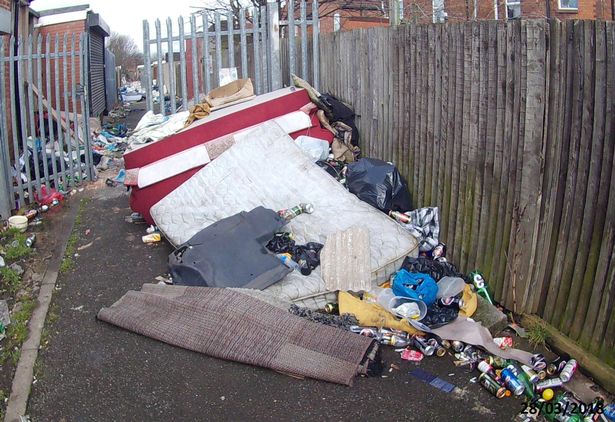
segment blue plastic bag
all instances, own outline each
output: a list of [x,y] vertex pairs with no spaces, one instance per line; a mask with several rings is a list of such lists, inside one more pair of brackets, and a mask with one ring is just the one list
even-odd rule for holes
[[408,297],[414,299],[423,301],[428,307],[435,303],[438,290],[437,284],[433,278],[430,275],[422,273],[411,273],[404,269],[401,269],[394,277],[392,285],[393,292],[398,296]]

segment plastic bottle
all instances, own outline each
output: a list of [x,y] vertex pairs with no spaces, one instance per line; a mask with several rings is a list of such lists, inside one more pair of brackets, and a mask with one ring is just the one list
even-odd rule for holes
[[314,212],[314,206],[309,203],[302,203],[298,205],[291,208],[278,211],[278,214],[282,217],[287,220],[291,220],[301,214],[305,213],[310,214]]
[[151,233],[153,234],[148,234],[144,236],[142,236],[142,241],[147,244],[160,242],[161,241],[161,237],[160,233]]
[[276,255],[282,262],[285,266],[294,270],[301,271],[301,267],[298,263],[293,260],[292,259],[291,255],[287,253],[283,253],[285,254],[276,254]]

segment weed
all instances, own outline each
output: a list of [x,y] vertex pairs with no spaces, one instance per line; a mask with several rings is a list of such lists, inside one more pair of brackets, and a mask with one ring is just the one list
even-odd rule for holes
[[545,325],[539,323],[535,323],[530,326],[526,329],[528,340],[535,350],[538,347],[544,347],[549,337],[548,331]]
[[72,233],[67,243],[65,252],[64,257],[60,265],[60,273],[62,274],[68,272],[74,268],[74,262],[73,257],[76,251],[76,246],[79,240],[79,234],[80,227],[82,223],[83,212],[85,211],[85,206],[89,203],[89,199],[83,198],[80,203],[79,209],[75,218],[74,228]]
[[59,307],[57,304],[53,303],[50,307],[48,311],[44,327],[42,331],[40,345],[41,348],[45,348],[51,340],[51,327],[59,318]]
[[0,239],[2,240],[15,238],[15,236],[20,235],[22,235],[22,232],[18,229],[12,228],[10,228],[0,233]]
[[72,233],[68,241],[63,259],[60,266],[60,273],[65,273],[74,268],[73,256],[76,250],[76,246],[79,239],[79,237],[77,229],[77,225],[75,225],[76,230]]
[[17,293],[21,287],[22,283],[22,279],[20,275],[16,271],[9,267],[2,267],[0,270],[0,282],[1,290],[9,293],[13,295]]
[[[7,238],[8,242],[6,246],[5,253],[5,259],[12,262],[18,260],[31,254],[32,250],[26,246],[26,241],[27,237],[24,233],[14,232],[11,237]],[[12,244],[16,241],[14,245]]]
[[50,306],[46,319],[46,325],[51,325],[55,323],[59,318],[59,306],[55,303],[54,303]]
[[20,349],[22,344],[26,339],[28,335],[28,323],[31,317],[33,311],[36,306],[35,301],[30,298],[25,298],[20,309],[11,315],[11,324],[7,327],[6,336],[6,342],[4,350],[0,356],[0,365],[3,365],[8,359],[12,360],[15,365],[18,361],[20,356]]
[[7,394],[4,390],[0,389],[0,418],[3,419],[4,419],[5,413],[5,404],[8,399],[8,395]]
[[43,365],[42,360],[39,355],[34,364],[33,370],[33,374],[34,378],[40,380],[43,376]]

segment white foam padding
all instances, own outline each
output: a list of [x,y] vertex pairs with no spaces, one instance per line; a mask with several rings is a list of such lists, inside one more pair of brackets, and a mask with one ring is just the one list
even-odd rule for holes
[[[315,210],[312,214],[301,214],[284,227],[293,233],[298,245],[313,241],[324,244],[328,235],[357,226],[369,230],[371,283],[381,283],[397,270],[406,256],[417,256],[418,241],[387,215],[359,199],[312,161],[275,122],[266,122],[251,131],[236,136],[236,144],[151,208],[151,214],[156,224],[173,245],[180,245],[204,228],[223,218],[261,206],[276,210],[289,208],[300,203],[312,203]],[[294,272],[266,290],[310,308],[323,306],[328,298],[318,295],[328,292],[317,268],[309,278]]]
[[207,149],[205,145],[199,145],[169,156],[170,157],[155,162],[139,169],[138,178],[138,187],[143,188],[197,167],[202,166],[210,162],[210,158]]

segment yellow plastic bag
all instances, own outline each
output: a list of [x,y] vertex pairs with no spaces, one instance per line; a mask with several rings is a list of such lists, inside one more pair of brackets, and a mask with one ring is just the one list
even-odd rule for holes
[[412,334],[421,333],[405,320],[400,320],[380,306],[380,304],[363,301],[346,292],[339,291],[339,311],[341,315],[346,313],[354,315],[362,326],[367,326],[380,327],[400,330]]

